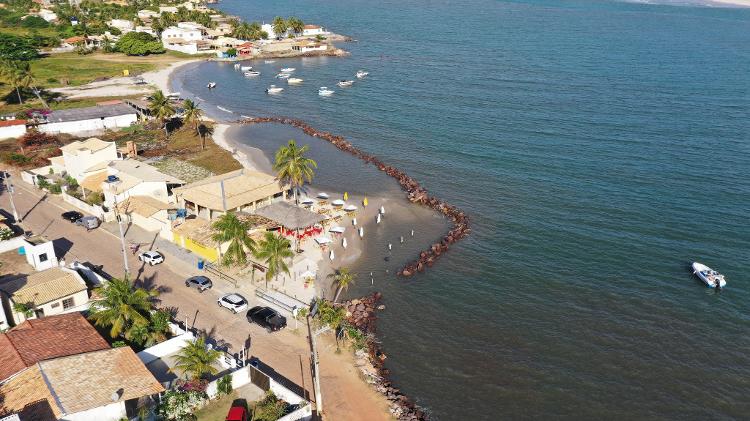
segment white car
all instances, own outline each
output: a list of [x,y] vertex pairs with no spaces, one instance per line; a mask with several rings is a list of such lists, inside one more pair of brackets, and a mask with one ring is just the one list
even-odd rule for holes
[[143,262],[150,264],[152,266],[164,262],[164,258],[162,254],[156,251],[148,251],[141,253],[138,257],[138,259]]
[[217,302],[220,306],[228,309],[234,312],[235,314],[244,310],[248,307],[248,303],[246,299],[240,295],[235,293],[230,293],[222,296]]

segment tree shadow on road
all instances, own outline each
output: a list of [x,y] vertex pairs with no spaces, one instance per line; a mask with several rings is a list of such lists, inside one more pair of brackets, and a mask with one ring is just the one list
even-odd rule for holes
[[71,249],[73,247],[73,243],[65,237],[53,240],[53,247],[55,251],[56,256],[60,259],[64,258]]

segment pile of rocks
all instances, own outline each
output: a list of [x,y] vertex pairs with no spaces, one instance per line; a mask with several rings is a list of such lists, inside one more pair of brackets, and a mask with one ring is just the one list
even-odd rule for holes
[[349,153],[368,163],[375,165],[378,169],[393,177],[406,192],[410,201],[424,205],[440,212],[452,221],[453,227],[440,241],[431,245],[430,249],[421,252],[418,259],[408,264],[397,273],[402,276],[410,276],[432,266],[437,258],[449,249],[450,245],[467,236],[471,232],[469,217],[458,208],[430,195],[418,182],[399,169],[386,164],[376,157],[359,150],[341,136],[317,130],[300,120],[281,117],[266,117],[262,118],[251,118],[241,121],[246,124],[271,122],[289,125],[299,128],[308,135],[326,140],[341,150]]
[[385,310],[385,305],[378,303],[382,298],[382,294],[377,292],[361,298],[350,300],[340,304],[347,310],[346,315],[347,322],[356,327],[367,336],[367,350],[358,350],[355,354],[357,359],[355,364],[362,373],[365,379],[369,383],[389,401],[389,408],[391,413],[396,419],[406,421],[419,421],[428,419],[427,414],[397,388],[392,383],[389,379],[389,371],[384,366],[386,356],[380,344],[376,341],[374,336],[376,329],[376,310]]

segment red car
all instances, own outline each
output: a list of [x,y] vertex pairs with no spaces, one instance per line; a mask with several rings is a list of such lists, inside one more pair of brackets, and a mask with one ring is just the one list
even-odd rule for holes
[[243,405],[235,403],[229,410],[228,415],[227,413],[226,421],[248,421],[248,415],[246,407]]

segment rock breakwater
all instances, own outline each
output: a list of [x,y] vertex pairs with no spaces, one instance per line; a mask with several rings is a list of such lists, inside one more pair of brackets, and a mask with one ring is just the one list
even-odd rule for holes
[[256,117],[240,120],[244,124],[275,123],[289,125],[301,129],[305,134],[322,139],[334,145],[339,149],[375,166],[380,170],[395,179],[406,193],[411,202],[426,206],[441,213],[451,221],[453,225],[440,241],[431,245],[429,249],[421,251],[417,259],[409,263],[399,270],[398,275],[407,277],[431,267],[439,257],[449,249],[451,245],[471,233],[469,217],[460,209],[429,194],[427,190],[411,177],[401,170],[385,163],[378,158],[362,151],[355,147],[343,137],[327,132],[318,130],[301,120],[282,117]]

